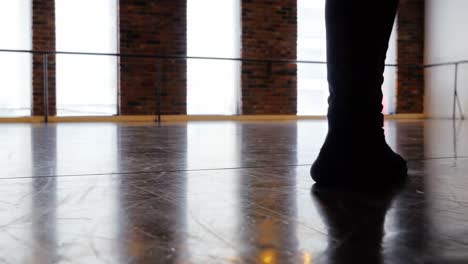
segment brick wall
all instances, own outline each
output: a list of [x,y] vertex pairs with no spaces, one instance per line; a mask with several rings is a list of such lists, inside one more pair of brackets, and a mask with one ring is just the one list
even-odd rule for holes
[[[398,64],[424,64],[424,0],[400,0],[400,4],[398,16]],[[423,113],[424,79],[424,69],[416,67],[403,67],[398,67],[397,94],[397,113]]]
[[[32,0],[32,26],[33,50],[55,50],[55,13],[54,0]],[[33,115],[44,115],[43,70],[43,57],[40,55],[33,55],[33,89]],[[55,56],[49,54],[49,65],[48,70],[49,80],[48,84],[49,98],[49,115],[55,115],[56,102],[55,97]]]
[[[125,54],[132,53],[155,54],[186,55],[186,0],[160,0],[156,1],[134,0],[120,0],[119,14],[120,20],[120,52]],[[120,107],[122,115],[149,114],[155,114],[157,110],[156,95],[156,85],[160,77],[161,89],[161,113],[166,114],[186,114],[186,61],[164,61],[161,65],[163,70],[162,75],[158,75],[154,59],[139,59],[123,57],[120,61]]]
[[[297,0],[242,0],[242,57],[247,58],[254,58],[267,59],[271,58],[296,59],[297,19]],[[277,63],[270,64],[251,62],[243,62],[241,74],[242,92],[242,114],[250,115],[255,114],[296,114],[297,95],[296,64]]]

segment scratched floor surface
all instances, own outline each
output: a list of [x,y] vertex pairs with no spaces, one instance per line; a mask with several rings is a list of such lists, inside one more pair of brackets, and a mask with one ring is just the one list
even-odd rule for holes
[[409,160],[410,178],[404,189],[391,195],[371,196],[322,191],[314,187],[308,171],[319,150],[327,130],[325,121],[251,122],[198,122],[157,125],[151,124],[115,124],[111,123],[31,125],[27,124],[0,124],[0,263],[321,263],[468,263],[468,122],[434,121],[389,121],[386,125],[388,143]]

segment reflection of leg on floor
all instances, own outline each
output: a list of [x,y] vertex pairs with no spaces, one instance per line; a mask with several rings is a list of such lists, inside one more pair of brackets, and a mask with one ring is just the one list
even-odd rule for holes
[[384,234],[384,224],[386,214],[397,192],[389,193],[383,196],[366,196],[324,189],[315,185],[312,189],[311,195],[313,200],[316,204],[319,211],[328,230],[328,247],[324,255],[324,263],[383,263],[383,258],[381,252],[382,239]]

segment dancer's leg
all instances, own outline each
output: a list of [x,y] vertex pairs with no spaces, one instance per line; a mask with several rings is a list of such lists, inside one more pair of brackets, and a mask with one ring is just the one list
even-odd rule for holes
[[406,163],[401,157],[393,152],[385,142],[383,130],[382,99],[381,86],[383,82],[383,77],[385,58],[399,0],[327,0],[326,11],[328,77],[330,95],[328,115],[329,131],[325,142],[317,159],[312,167],[311,172],[313,179],[320,184],[342,187],[351,186],[358,186],[381,183],[388,184],[406,177]]

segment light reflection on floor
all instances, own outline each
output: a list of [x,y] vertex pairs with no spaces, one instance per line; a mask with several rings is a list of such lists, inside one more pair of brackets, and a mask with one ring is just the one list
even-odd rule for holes
[[317,154],[326,133],[326,123],[322,121],[291,122],[201,122],[166,124],[160,127],[150,124],[101,124],[1,125],[0,182],[0,262],[11,263],[252,263],[339,263],[341,257],[354,258],[351,250],[380,263],[419,263],[467,260],[468,182],[465,176],[468,169],[467,123],[457,124],[455,134],[451,121],[391,121],[386,124],[388,142],[409,160],[410,180],[406,187],[391,200],[347,196],[343,194],[311,194],[312,181],[308,174],[309,166]]

